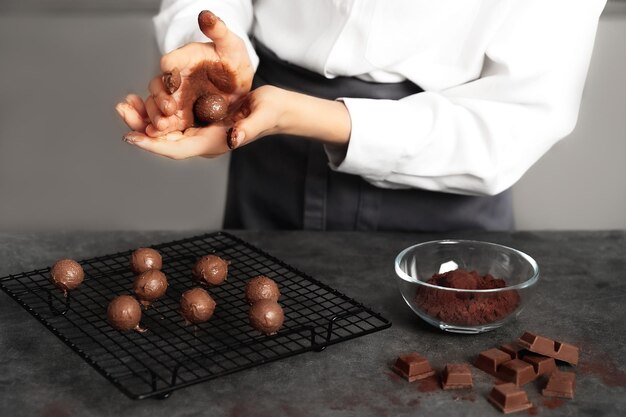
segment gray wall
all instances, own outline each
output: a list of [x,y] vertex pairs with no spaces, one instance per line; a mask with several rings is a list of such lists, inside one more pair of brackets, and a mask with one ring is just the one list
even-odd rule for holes
[[[157,72],[158,53],[153,36],[149,6],[135,13],[122,13],[118,11],[31,13],[0,8],[0,230],[83,229],[216,229],[221,225],[228,158],[173,161],[143,153],[120,141],[125,130],[116,117],[112,106],[129,91],[144,91],[147,80]],[[572,135],[560,143],[532,168],[515,188],[515,210],[520,229],[593,229],[626,228],[626,165],[622,161],[625,155],[626,107],[626,14],[605,15],[601,21],[595,54],[578,126]]]

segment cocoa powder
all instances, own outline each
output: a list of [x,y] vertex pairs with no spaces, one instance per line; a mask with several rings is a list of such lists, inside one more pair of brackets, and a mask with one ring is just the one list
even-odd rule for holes
[[[481,325],[501,320],[510,314],[518,307],[520,300],[519,293],[515,290],[481,293],[459,292],[420,286],[416,292],[415,300],[418,307],[430,316],[448,324],[468,326]],[[496,278],[489,274],[482,276],[475,271],[468,272],[462,268],[444,273],[433,275],[426,283],[441,287],[472,290],[493,289],[506,287],[506,282],[502,279]]]

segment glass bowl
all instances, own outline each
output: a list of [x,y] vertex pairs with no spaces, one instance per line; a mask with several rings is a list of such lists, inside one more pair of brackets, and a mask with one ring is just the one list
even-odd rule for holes
[[530,298],[539,279],[539,268],[535,260],[521,251],[494,243],[466,240],[440,240],[422,243],[409,247],[399,253],[395,260],[395,268],[399,289],[405,301],[418,316],[428,323],[445,331],[451,332],[475,334],[496,329],[519,315]]

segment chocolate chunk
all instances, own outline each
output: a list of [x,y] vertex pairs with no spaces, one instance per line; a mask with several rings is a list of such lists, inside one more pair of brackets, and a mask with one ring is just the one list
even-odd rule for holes
[[410,382],[427,378],[434,375],[435,373],[427,359],[418,353],[410,353],[410,354],[399,356],[394,364],[393,369],[396,373],[408,380]]
[[493,348],[486,351],[480,353],[474,365],[476,367],[494,376],[498,376],[498,367],[502,364],[513,359],[511,355],[503,351],[496,348]]
[[162,258],[159,252],[154,249],[150,248],[139,248],[132,253],[130,261],[131,270],[136,274],[140,274],[151,269],[155,269],[160,270],[162,266]]
[[575,374],[572,372],[565,372],[556,370],[550,377],[545,388],[541,391],[543,396],[549,396],[567,398],[571,399],[574,398],[575,388]]
[[182,81],[181,77],[180,72],[177,68],[173,68],[171,72],[164,73],[163,77],[163,81],[165,88],[170,95],[177,91],[180,86]]
[[63,291],[65,296],[67,297],[68,291],[75,289],[84,281],[84,272],[82,266],[77,262],[71,259],[61,259],[53,265],[50,271],[50,280],[55,286]]
[[578,363],[579,353],[579,349],[571,344],[555,341],[542,336],[537,335],[530,332],[525,332],[518,340],[518,344],[530,351],[575,365]]
[[526,349],[520,346],[515,342],[511,342],[511,343],[504,344],[499,347],[499,349],[507,353],[511,356],[512,359],[522,359],[525,354],[527,351]]
[[472,374],[469,365],[465,364],[447,364],[442,375],[442,387],[444,390],[453,389],[458,389],[471,388],[473,384]]
[[556,363],[554,358],[531,354],[526,354],[522,360],[532,365],[534,369],[537,378],[544,375],[551,375],[556,369]]
[[536,374],[532,364],[518,359],[513,359],[500,365],[498,369],[498,377],[505,381],[515,383],[516,386],[521,386],[536,379]]
[[206,255],[199,259],[195,265],[192,271],[193,276],[202,284],[220,285],[226,280],[227,276],[229,263],[218,256],[212,255]]
[[494,406],[505,414],[526,410],[532,407],[532,403],[528,400],[528,396],[524,390],[519,388],[514,383],[507,383],[494,386],[487,399]]

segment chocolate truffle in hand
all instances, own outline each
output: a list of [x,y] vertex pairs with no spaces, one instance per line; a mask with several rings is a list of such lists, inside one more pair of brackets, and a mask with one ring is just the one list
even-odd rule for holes
[[162,266],[162,258],[159,252],[151,248],[139,248],[132,253],[131,258],[131,269],[135,274],[140,274],[151,269],[155,269],[160,270]]
[[228,271],[228,262],[215,255],[206,255],[199,259],[195,265],[192,271],[193,276],[202,284],[221,285],[226,279]]
[[246,283],[245,292],[246,301],[250,304],[253,304],[261,300],[269,300],[277,302],[280,296],[280,292],[276,282],[269,278],[261,275],[251,279]]
[[142,314],[139,302],[133,297],[129,295],[121,295],[114,298],[109,304],[107,311],[107,317],[110,324],[116,329],[122,331],[133,330],[144,331],[139,326]]
[[199,124],[205,125],[222,120],[226,117],[228,106],[227,102],[221,95],[215,94],[206,94],[199,97],[195,102],[193,108],[194,117]]
[[249,314],[249,320],[252,327],[261,332],[267,335],[276,334],[279,329],[281,328],[284,321],[284,314],[280,305],[276,302],[269,300],[262,300],[255,303],[250,307]]
[[52,267],[50,273],[50,279],[53,284],[64,292],[65,296],[67,296],[67,292],[76,288],[84,281],[84,271],[79,263],[70,259],[63,259],[56,262]]
[[133,287],[133,290],[142,305],[147,307],[153,302],[165,295],[168,286],[168,282],[164,273],[158,270],[153,269],[144,272],[136,277]]
[[194,288],[183,293],[181,297],[180,304],[181,314],[188,324],[196,324],[204,322],[210,319],[215,311],[216,303],[206,290],[199,288]]

